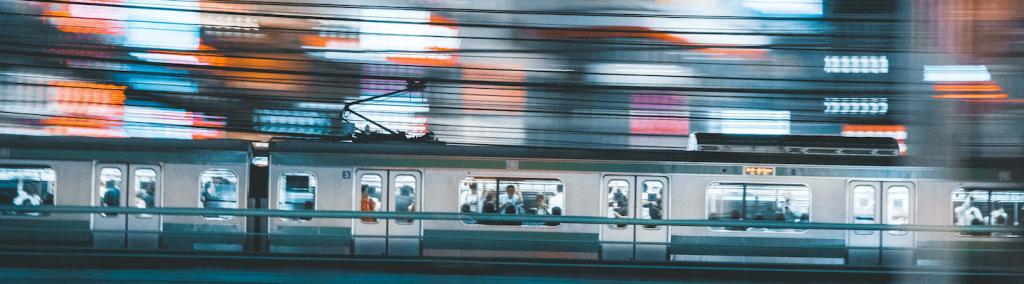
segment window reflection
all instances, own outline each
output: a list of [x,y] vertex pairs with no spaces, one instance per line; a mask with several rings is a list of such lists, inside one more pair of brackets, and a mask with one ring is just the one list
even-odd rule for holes
[[[52,205],[54,204],[54,196],[55,174],[54,170],[49,168],[28,168],[0,167],[0,205],[27,206],[25,207]],[[46,213],[23,211],[2,211],[0,214],[5,215],[43,216],[48,214]]]
[[[415,199],[417,182],[415,177],[411,175],[399,175],[395,177],[394,185],[395,183],[395,212],[416,212],[415,208],[416,204]],[[402,224],[411,224],[413,220],[411,219],[396,219],[396,222]]]
[[[709,220],[741,220],[771,222],[810,222],[810,190],[807,186],[798,185],[758,184],[732,183],[712,183],[707,189],[707,207]],[[752,228],[741,227],[716,227],[715,230],[748,231],[802,232],[807,230]]]
[[[151,169],[137,169],[134,173],[133,191],[134,189],[135,202],[134,206],[137,208],[151,208],[155,207],[157,179],[157,174],[155,170]],[[149,214],[139,214],[138,217],[145,218],[153,217]]]
[[[237,208],[238,192],[238,178],[232,171],[225,169],[210,169],[201,173],[200,178],[200,202],[201,208],[210,208],[214,209],[227,208]],[[233,218],[224,214],[223,216],[207,216],[202,216],[207,219],[224,220]]]
[[[887,207],[885,212],[886,220],[886,224],[895,225],[901,225],[909,223],[910,189],[905,186],[892,186],[887,189],[888,198],[887,199]],[[891,234],[896,235],[904,235],[908,232],[902,231],[887,231]]]
[[[629,182],[625,180],[619,180],[617,179],[608,181],[607,212],[609,218],[630,218]],[[624,224],[619,224],[615,225],[609,225],[609,226],[621,228],[627,226]]]
[[[853,190],[853,222],[856,224],[875,224],[876,222],[876,189],[874,186],[866,185],[856,185]],[[873,233],[873,231],[856,230],[854,234],[868,235]]]
[[[1013,189],[972,189],[958,188],[952,192],[953,210],[953,221],[956,226],[988,225],[1003,226],[1020,226],[1024,216],[1024,191]],[[979,236],[1010,237],[1020,237],[1015,233],[964,233],[964,235]]]
[[[309,173],[286,173],[281,175],[279,182],[277,202],[277,208],[281,210],[315,210],[315,197],[317,181],[314,175]],[[300,220],[307,221],[312,219],[304,216],[303,218],[282,218],[293,221]]]
[[[641,197],[642,207],[640,219],[648,219],[659,220],[663,219],[663,204],[662,200],[663,196],[664,184],[662,181],[652,180],[642,182],[642,193]],[[651,225],[644,225],[645,228],[656,228],[659,226]]]

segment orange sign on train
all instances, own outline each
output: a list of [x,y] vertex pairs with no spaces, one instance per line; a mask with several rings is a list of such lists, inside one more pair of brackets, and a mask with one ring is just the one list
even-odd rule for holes
[[773,176],[775,173],[775,167],[764,167],[744,166],[743,171],[744,175],[768,176]]

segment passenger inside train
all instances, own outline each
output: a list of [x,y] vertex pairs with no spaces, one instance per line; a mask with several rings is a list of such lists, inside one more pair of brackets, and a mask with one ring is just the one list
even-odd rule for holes
[[[117,180],[111,179],[110,180],[106,180],[103,186],[103,191],[101,194],[100,204],[104,207],[120,207],[120,193],[121,189],[117,186]],[[117,216],[117,213],[101,213],[102,216]]]
[[[1019,226],[1024,212],[1024,191],[1014,190],[965,189],[961,188],[954,191],[952,196],[953,204],[953,223],[958,226],[992,225],[1001,226]],[[971,236],[1014,237],[1019,237],[1019,234],[1011,233],[973,233],[965,232],[961,235]]]
[[505,194],[501,195],[499,200],[500,204],[499,212],[503,214],[521,214],[524,212],[523,207],[523,200],[522,195],[518,194],[514,185],[507,185],[505,188]]
[[[53,196],[54,170],[47,168],[30,168],[0,167],[0,205],[29,206],[38,206],[53,205]],[[0,215],[13,215],[44,216],[49,214],[39,212],[25,211],[17,210],[19,211],[6,211],[0,212]]]
[[[564,208],[564,188],[558,179],[523,179],[517,178],[467,177],[459,184],[459,203],[458,212],[465,213],[488,213],[538,215],[562,215]],[[490,225],[545,225],[554,226],[558,223],[546,223],[530,222],[525,224],[504,222],[498,223],[479,222],[479,224]],[[465,224],[478,224],[473,220],[464,220]],[[497,189],[503,189],[500,195]]]
[[[364,184],[361,187],[360,210],[364,212],[371,212],[378,211],[380,207],[380,200],[371,196],[374,190],[370,185]],[[373,223],[377,222],[376,218],[361,218],[362,222]]]

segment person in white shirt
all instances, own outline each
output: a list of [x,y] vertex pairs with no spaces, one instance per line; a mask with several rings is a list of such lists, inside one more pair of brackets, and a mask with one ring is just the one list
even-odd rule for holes
[[40,206],[42,203],[42,199],[39,193],[38,185],[34,182],[24,182],[23,190],[19,190],[17,195],[13,202],[14,205],[19,206]]
[[462,204],[460,208],[468,206],[470,212],[465,213],[480,213],[481,211],[483,201],[480,200],[481,197],[479,193],[477,183],[469,183],[469,191],[465,191],[461,193],[460,200]]
[[550,209],[550,213],[554,215],[561,215],[563,210],[564,203],[563,198],[563,194],[564,194],[562,185],[558,185],[556,190],[556,194],[549,198],[547,203]]
[[523,201],[522,196],[517,193],[515,188],[512,184],[505,187],[506,194],[499,196],[499,201],[500,207],[499,212],[505,213],[506,212],[510,212],[508,208],[514,208],[514,214],[522,214],[523,210]]

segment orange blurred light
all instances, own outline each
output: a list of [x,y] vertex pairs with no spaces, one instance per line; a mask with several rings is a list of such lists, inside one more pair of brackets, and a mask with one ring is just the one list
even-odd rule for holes
[[855,125],[847,124],[843,125],[842,132],[906,132],[907,130],[906,126],[902,125]]
[[1004,93],[998,94],[950,94],[936,95],[932,98],[939,99],[1001,99],[1008,98],[1008,94]]
[[1004,90],[998,85],[987,84],[980,85],[937,85],[933,86],[934,91],[947,92],[989,92],[1000,91]]
[[125,86],[84,82],[64,81],[51,81],[48,85],[56,87],[54,100],[62,102],[90,103],[99,104],[113,104],[120,105],[124,103],[125,99]]

